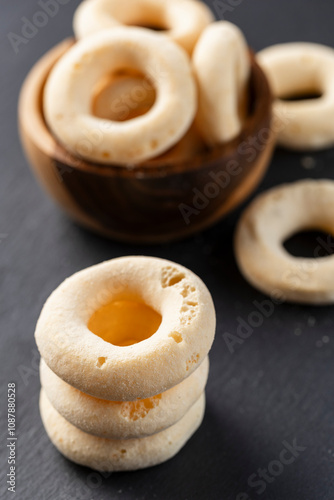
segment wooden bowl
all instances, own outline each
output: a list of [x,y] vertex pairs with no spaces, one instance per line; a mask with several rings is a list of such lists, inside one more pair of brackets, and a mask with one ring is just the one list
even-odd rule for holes
[[36,176],[49,194],[71,217],[84,226],[110,238],[133,243],[147,243],[164,242],[182,238],[199,231],[213,224],[243,201],[257,186],[265,172],[271,157],[275,142],[274,134],[271,125],[272,111],[272,98],[266,77],[252,55],[252,70],[250,86],[251,103],[249,115],[242,132],[235,140],[197,155],[189,161],[178,162],[158,160],[133,168],[121,166],[95,164],[74,156],[58,143],[46,125],[43,114],[42,103],[44,85],[51,69],[60,56],[74,43],[73,39],[68,39],[59,44],[38,61],[27,76],[21,91],[19,103],[19,128],[24,149]]

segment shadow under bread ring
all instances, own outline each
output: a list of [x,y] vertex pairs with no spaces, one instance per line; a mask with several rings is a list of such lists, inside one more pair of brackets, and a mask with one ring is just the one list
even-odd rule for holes
[[279,298],[285,301],[316,305],[330,304],[334,302],[334,283],[333,279],[334,265],[334,256],[320,257],[319,253],[320,245],[315,249],[314,258],[304,258],[294,257],[287,252],[283,246],[283,242],[294,234],[301,231],[318,229],[334,235],[334,182],[329,180],[302,180],[297,182],[276,187],[258,196],[246,209],[242,215],[237,227],[235,238],[235,254],[240,269],[245,278],[256,288],[268,295]]
[[[215,311],[211,296],[205,285],[194,273],[179,265],[166,260],[150,257],[121,257],[86,269],[75,274],[66,280],[51,294],[43,308],[36,327],[36,342],[42,357],[53,372],[70,385],[97,398],[118,401],[130,401],[147,398],[162,393],[180,382],[194,371],[209,352],[214,338],[215,328]],[[136,327],[134,327],[132,317],[136,317]]]

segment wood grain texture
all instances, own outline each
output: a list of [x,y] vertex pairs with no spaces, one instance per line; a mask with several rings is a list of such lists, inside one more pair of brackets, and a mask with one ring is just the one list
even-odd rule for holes
[[[243,280],[236,267],[232,249],[232,237],[239,210],[208,231],[182,242],[162,246],[122,245],[101,238],[81,229],[64,217],[37,185],[22,153],[17,132],[17,103],[20,87],[31,66],[49,49],[71,34],[71,18],[78,1],[72,0],[60,7],[57,15],[15,54],[7,38],[8,32],[21,33],[22,17],[30,19],[40,8],[35,0],[3,2],[1,4],[0,28],[1,32],[0,59],[3,66],[0,81],[0,186],[1,356],[1,426],[5,430],[7,382],[14,380],[18,383],[17,424],[19,437],[17,499],[22,500],[187,500],[235,500],[240,492],[247,492],[250,499],[281,500],[332,500],[334,496],[334,418],[333,308],[314,308],[281,304],[230,354],[223,337],[225,331],[236,335],[239,317],[245,320],[256,308],[253,302],[266,300]],[[43,303],[54,288],[66,277],[78,270],[106,259],[129,254],[147,254],[174,260],[190,268],[204,280],[212,293],[217,310],[218,328],[211,356],[211,366],[207,394],[207,409],[203,425],[179,455],[166,464],[137,473],[114,474],[109,477],[91,475],[91,471],[75,465],[64,459],[50,443],[43,429],[38,410],[38,358],[33,337],[34,327]],[[243,30],[252,47],[257,50],[276,41],[305,40],[334,45],[332,2],[316,3],[312,0],[244,2],[225,12],[225,18],[237,23]],[[329,150],[312,155],[315,160],[314,169],[306,170],[300,162],[304,155],[278,150],[259,191],[283,182],[293,181],[302,177],[334,178],[333,162],[334,150]],[[262,495],[247,486],[248,477],[277,458],[286,439],[290,443],[294,438],[307,449],[270,484]],[[6,494],[2,476],[0,498],[15,498]],[[5,449],[1,446],[1,466],[5,460]]]

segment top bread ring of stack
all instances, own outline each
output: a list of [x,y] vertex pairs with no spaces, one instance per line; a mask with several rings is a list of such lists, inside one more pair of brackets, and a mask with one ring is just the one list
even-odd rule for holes
[[215,20],[210,10],[204,3],[192,0],[129,0],[125,1],[115,0],[87,0],[82,2],[76,11],[73,25],[75,34],[78,39],[82,38],[102,30],[124,25],[150,27],[164,30],[158,36],[165,35],[191,53],[201,33],[208,24]]
[[[180,382],[194,371],[206,356],[212,344],[215,331],[215,311],[210,293],[202,281],[188,269],[169,261],[150,257],[122,257],[88,268],[75,274],[63,282],[49,297],[42,311],[36,327],[35,337],[40,353],[51,370],[67,383],[84,392],[98,398],[116,401],[132,401],[139,398],[144,399],[164,392]],[[135,344],[123,346],[112,344],[91,331],[88,325],[93,314],[107,304],[121,300],[135,301],[149,306],[162,316],[161,324],[153,335]]]
[[[51,71],[44,90],[44,115],[51,130],[60,142],[72,153],[87,160],[102,163],[124,165],[143,162],[165,152],[179,141],[190,127],[195,115],[197,106],[196,85],[192,75],[190,61],[184,50],[167,38],[142,28],[119,28],[103,31],[79,41],[64,54]],[[93,115],[92,106],[94,91],[102,79],[114,73],[128,70],[141,72],[151,83],[155,89],[157,97],[153,105],[146,114],[124,122],[102,119]]]

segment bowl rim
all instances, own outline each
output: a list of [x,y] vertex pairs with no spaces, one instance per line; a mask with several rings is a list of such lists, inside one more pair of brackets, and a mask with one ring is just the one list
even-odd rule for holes
[[75,38],[67,38],[46,52],[32,67],[23,84],[20,92],[18,109],[19,125],[22,133],[26,133],[35,145],[47,156],[57,163],[64,165],[69,168],[84,171],[82,172],[106,176],[118,176],[149,178],[193,172],[212,167],[212,165],[222,158],[226,161],[234,159],[239,146],[255,133],[261,123],[270,123],[272,116],[272,105],[273,99],[268,79],[256,60],[254,52],[250,49],[251,68],[250,87],[254,98],[252,104],[252,111],[246,120],[243,128],[238,136],[229,142],[216,146],[180,162],[175,162],[153,159],[155,163],[149,164],[152,160],[138,164],[123,165],[94,163],[74,155],[58,142],[46,124],[43,113],[43,91],[48,75],[57,61],[75,42]]

